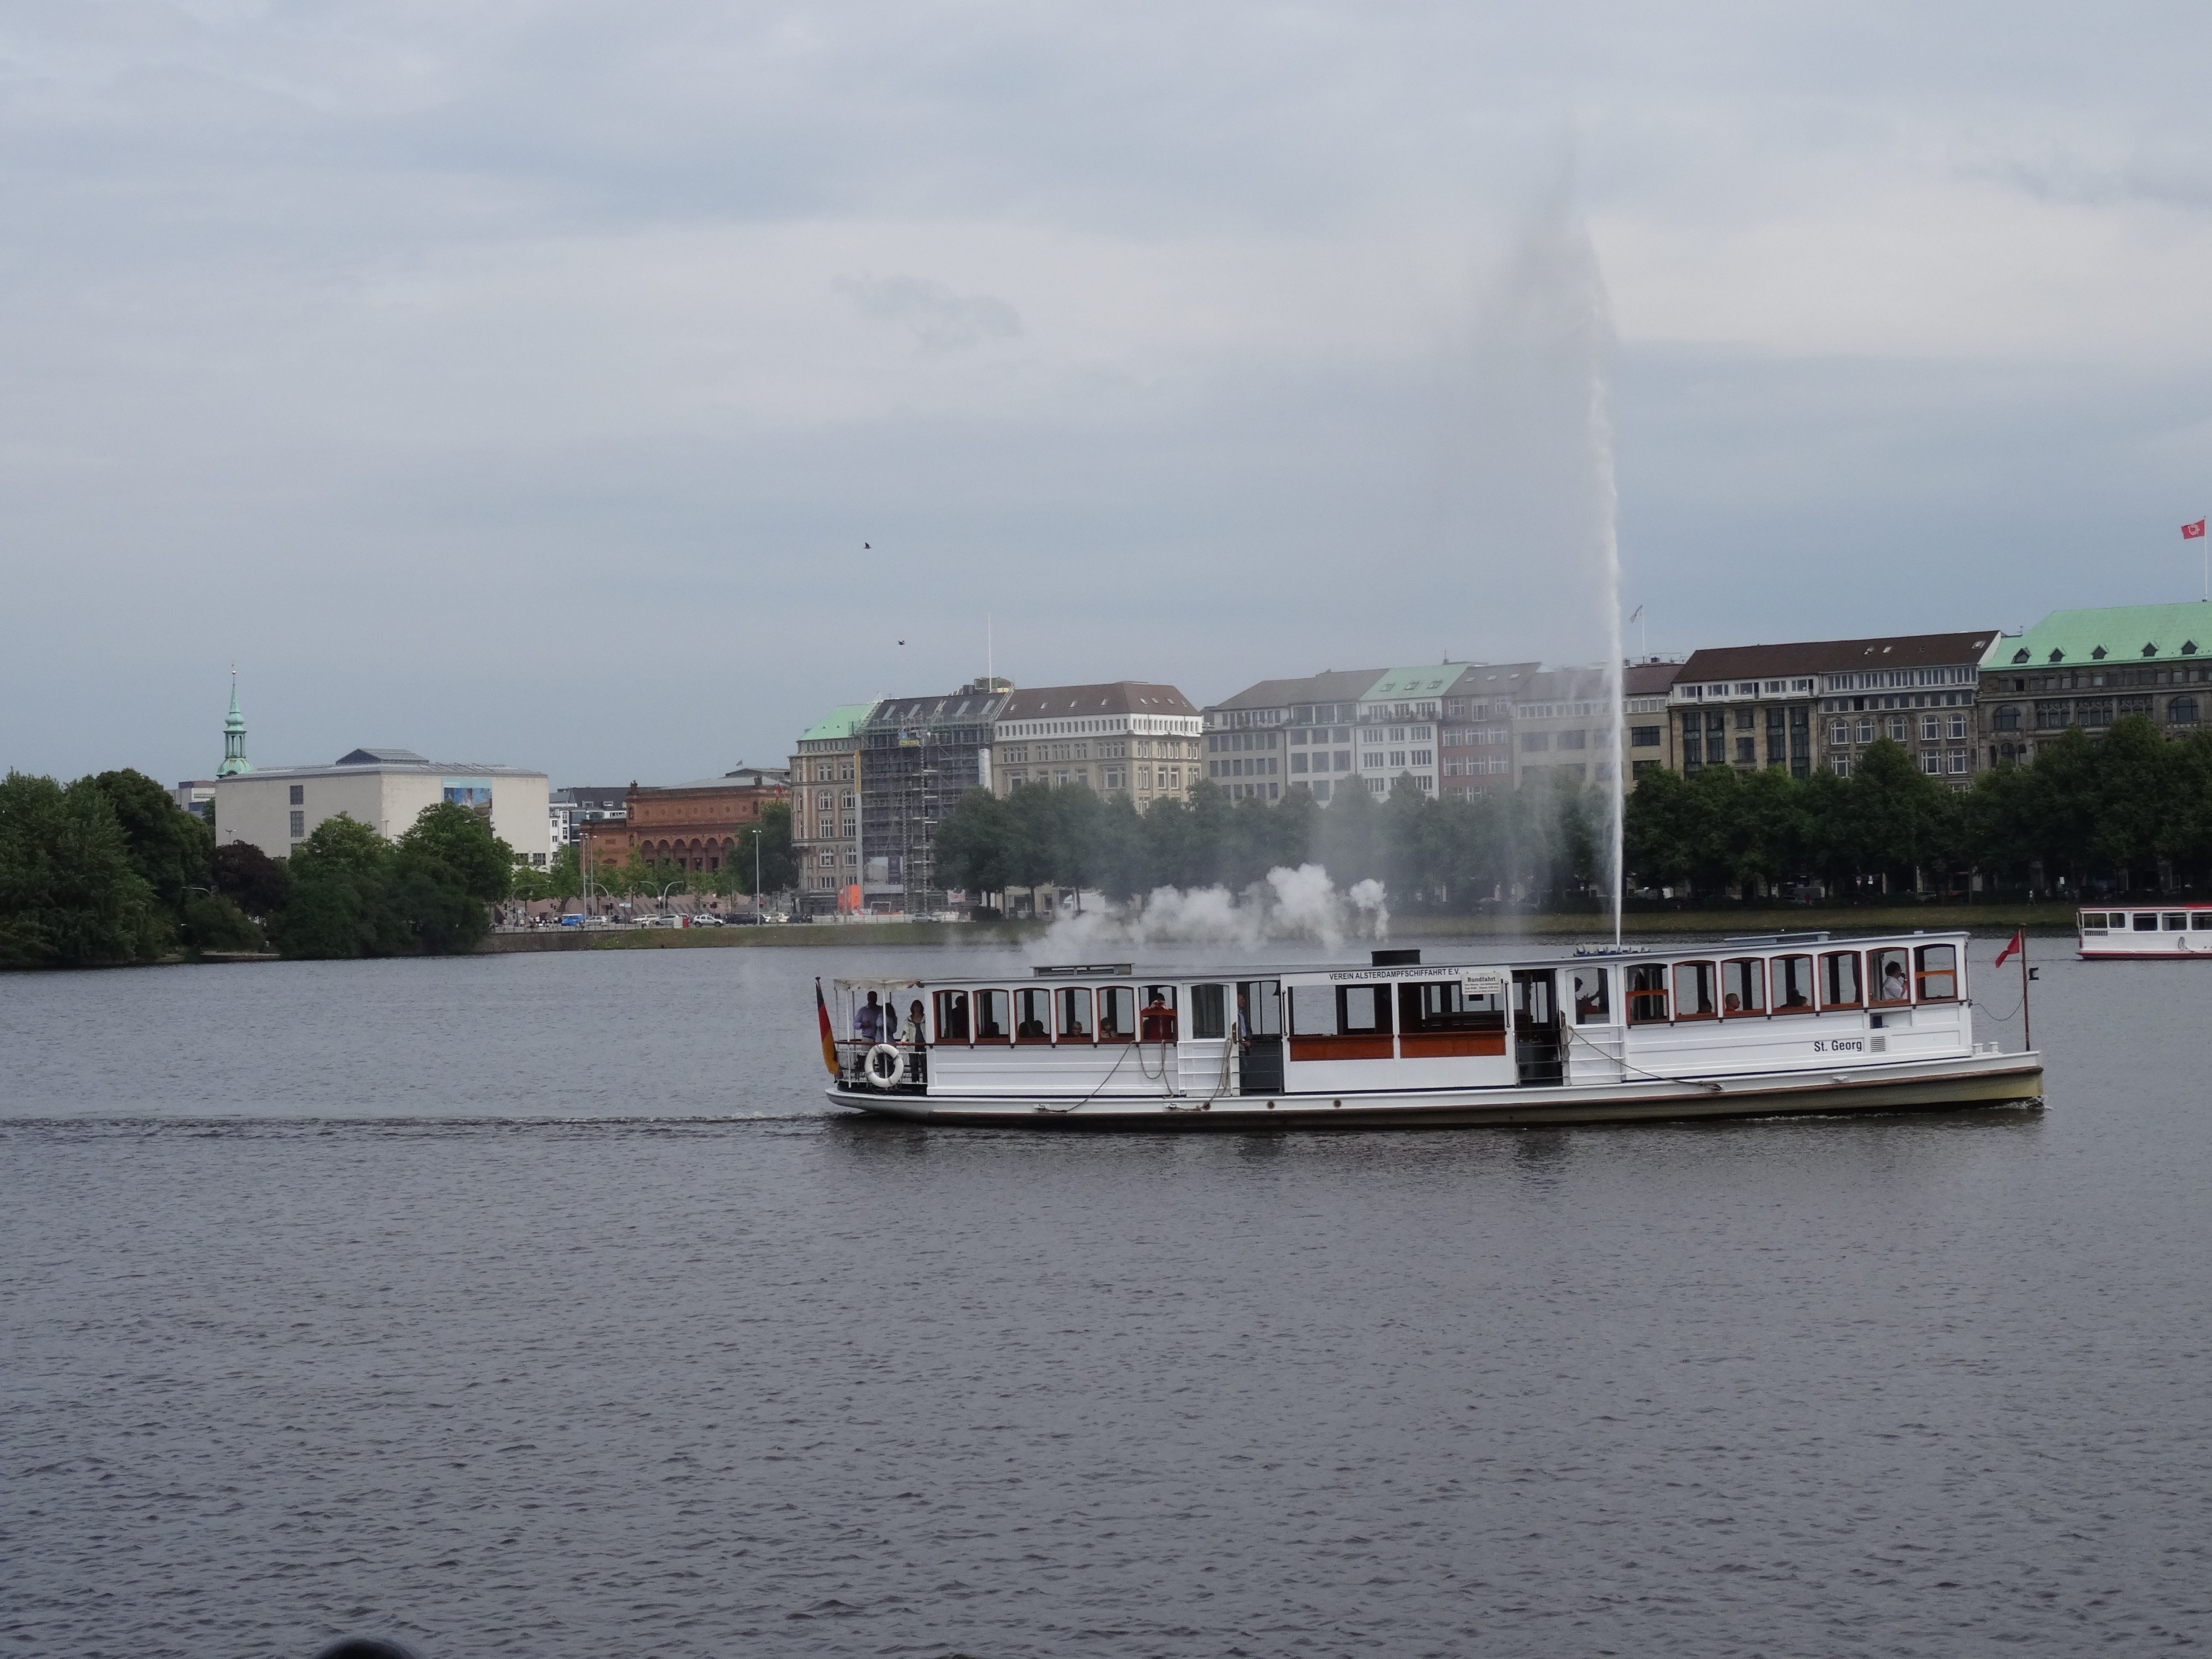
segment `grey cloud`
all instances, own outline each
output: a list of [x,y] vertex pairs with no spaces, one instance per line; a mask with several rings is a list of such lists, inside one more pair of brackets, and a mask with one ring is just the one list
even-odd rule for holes
[[[0,617],[0,700],[21,711],[0,762],[69,772],[125,763],[190,776],[211,765],[231,658],[242,659],[257,753],[307,759],[376,738],[611,776],[675,777],[770,754],[829,703],[977,672],[985,608],[1016,678],[1159,677],[1206,698],[1267,674],[1433,654],[1580,651],[1535,546],[1560,496],[1516,457],[1563,417],[1540,376],[1472,410],[1449,318],[1424,362],[1316,314],[1334,355],[1250,347],[1225,312],[1176,318],[1182,356],[1126,397],[1101,398],[1098,370],[1022,379],[1018,404],[914,412],[892,380],[822,423],[717,424],[713,389],[678,397],[686,368],[732,348],[706,312],[691,338],[653,334],[654,284],[570,304],[620,239],[677,250],[758,224],[861,227],[804,281],[858,269],[838,303],[933,352],[1004,352],[1054,311],[1036,273],[990,278],[1022,301],[975,291],[960,243],[976,225],[1145,246],[1301,238],[1325,259],[1358,240],[1411,264],[1491,221],[1553,163],[1563,121],[1582,134],[1583,198],[1597,217],[1665,219],[1719,246],[1838,196],[1888,189],[1899,147],[1996,171],[2045,200],[2212,200],[2212,107],[2194,83],[2212,43],[2212,8],[2160,0],[1627,4],[1190,5],[1184,0],[1054,9],[997,0],[735,0],[191,7],[26,0],[0,17],[0,178],[12,228],[0,272],[0,527],[15,585]],[[1655,352],[1628,338],[1615,365],[1627,604],[1650,601],[1654,646],[1983,623],[1993,592],[2014,609],[2191,592],[2172,524],[2199,515],[2212,453],[2190,367],[2167,379]],[[349,299],[416,270],[467,289],[478,328]],[[548,697],[548,667],[576,642],[619,653],[620,696]],[[1060,571],[1112,568],[1129,626],[1072,629]],[[823,570],[858,594],[823,647]],[[898,594],[899,632],[868,634],[875,580]],[[514,277],[516,247],[564,287],[556,303]],[[782,320],[740,291],[728,301],[764,337]],[[94,618],[106,667],[86,672],[83,624]],[[1954,157],[1952,132],[2008,135]]]
[[960,295],[942,283],[908,276],[878,278],[848,278],[837,284],[866,316],[905,324],[926,350],[951,350],[1022,336],[1024,327],[1018,313],[1010,303],[988,295]]
[[2001,180],[2041,201],[2099,207],[2142,202],[2197,213],[2212,208],[2212,159],[2138,152],[2114,160],[2105,160],[2050,147],[2024,155],[1976,155],[1965,161],[1960,170],[1967,176]]

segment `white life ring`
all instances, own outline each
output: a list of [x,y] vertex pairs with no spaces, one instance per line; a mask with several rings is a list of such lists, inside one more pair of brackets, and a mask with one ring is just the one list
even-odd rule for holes
[[902,1079],[905,1068],[905,1056],[895,1045],[886,1042],[877,1042],[867,1053],[864,1064],[868,1080],[878,1091],[887,1091],[898,1086]]

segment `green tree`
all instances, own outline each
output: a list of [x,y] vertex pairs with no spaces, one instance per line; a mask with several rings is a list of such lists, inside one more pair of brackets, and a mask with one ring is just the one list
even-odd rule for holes
[[266,947],[264,930],[228,900],[219,896],[191,894],[182,913],[180,932],[185,943],[198,952],[258,952]]
[[1886,738],[1874,743],[1860,759],[1850,781],[1850,817],[1856,841],[1857,864],[1862,872],[1910,879],[1916,872],[1941,873],[1955,868],[1962,853],[1963,811],[1959,794],[1917,766],[1902,746]]
[[512,848],[492,834],[489,821],[457,802],[441,802],[425,807],[399,839],[396,848],[400,854],[442,866],[467,896],[483,904],[498,903],[510,896],[515,859]]
[[292,884],[284,906],[268,929],[272,942],[284,956],[298,958],[343,959],[405,954],[414,945],[412,933],[388,891],[396,849],[371,827],[342,813],[322,821],[293,851],[288,861]]
[[23,965],[78,966],[155,959],[169,938],[169,919],[133,862],[129,842],[109,795],[93,778],[81,779],[64,788],[48,778],[9,772],[0,784],[0,961]]
[[1646,774],[1626,801],[1624,823],[1626,863],[1643,885],[1683,889],[1690,884],[1702,834],[1702,802],[1688,777],[1670,769],[1656,767]]
[[210,887],[213,833],[206,820],[178,806],[170,793],[155,780],[136,770],[124,769],[97,774],[88,781],[108,797],[125,838],[131,863],[171,917],[180,917],[191,887]]
[[583,889],[579,847],[574,842],[561,847],[556,853],[545,873],[545,896],[563,902],[580,896]]
[[2172,813],[2159,840],[2160,855],[2192,867],[2202,876],[2212,864],[2212,732],[2199,731],[2172,745],[2176,799]]
[[1978,868],[1996,879],[2022,879],[2040,854],[2034,810],[2036,786],[2032,768],[2007,761],[1978,774],[1968,791],[1964,806],[1964,830],[1967,858]]
[[489,917],[486,904],[461,874],[422,845],[410,846],[404,836],[385,875],[380,897],[386,910],[404,926],[409,945],[424,954],[441,955],[466,952],[489,931]]
[[264,921],[283,907],[289,893],[290,878],[285,863],[271,859],[251,842],[234,842],[216,847],[210,856],[211,882],[216,891],[247,915]]
[[757,849],[758,855],[758,883],[766,893],[787,892],[797,885],[799,874],[792,834],[792,810],[788,801],[778,800],[766,803],[757,824],[747,826],[736,839],[736,848],[725,859],[725,869],[732,877],[732,890],[750,896],[755,890]]
[[939,879],[948,886],[983,893],[1001,892],[1008,884],[1010,856],[1009,814],[1006,803],[988,788],[978,787],[963,792],[939,825],[935,844]]
[[2155,877],[2162,844],[2185,809],[2183,799],[2188,772],[2186,755],[2166,739],[2148,716],[2134,713],[2115,721],[2094,752],[2099,811],[2089,840],[2089,853],[2097,864],[2119,870],[2124,890]]
[[1322,817],[1314,839],[1317,858],[1339,889],[1346,889],[1364,879],[1382,878],[1384,866],[1380,809],[1363,781],[1356,776],[1336,781],[1331,801]]

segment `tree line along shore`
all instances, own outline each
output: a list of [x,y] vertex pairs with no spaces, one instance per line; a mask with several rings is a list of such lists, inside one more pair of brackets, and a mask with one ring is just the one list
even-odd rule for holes
[[[1646,773],[1625,803],[1625,859],[1630,906],[1733,905],[1783,899],[1834,907],[1905,895],[2031,900],[2158,888],[2203,889],[2212,874],[2212,732],[2169,742],[2147,718],[2127,716],[2096,742],[2073,728],[2026,764],[2002,763],[1960,792],[1925,772],[1894,742],[1873,743],[1848,776],[1706,766],[1694,776],[1664,769]],[[998,798],[981,789],[963,794],[939,830],[935,857],[941,882],[988,892],[1050,885],[1127,900],[1159,887],[1246,889],[1275,866],[1320,863],[1340,890],[1368,878],[1384,884],[1393,914],[1476,915],[1498,907],[1557,914],[1608,908],[1610,798],[1602,788],[1553,774],[1511,791],[1433,796],[1402,777],[1385,798],[1348,790],[1325,808],[1300,789],[1278,801],[1231,800],[1210,787],[1139,813],[1127,799],[1029,784]]]
[[[1876,743],[1848,777],[1722,768],[1648,773],[1626,803],[1625,857],[1635,931],[1753,925],[1754,913],[1803,926],[1832,924],[1858,905],[1914,897],[1962,902],[1961,919],[2017,921],[2058,927],[2075,896],[2199,890],[2212,883],[2212,732],[2170,742],[2148,720],[2125,716],[2097,742],[2070,730],[2027,763],[1999,765],[1960,793],[1923,774],[1897,745]],[[0,966],[64,967],[272,952],[301,959],[450,953],[486,943],[490,907],[516,897],[569,897],[582,890],[571,868],[521,870],[482,817],[454,802],[431,806],[395,841],[343,816],[324,822],[282,860],[241,843],[216,847],[210,828],[146,775],[126,769],[69,782],[10,772],[0,784]],[[1382,799],[1352,791],[1325,808],[1299,790],[1276,802],[1233,801],[1211,783],[1140,814],[1127,798],[1036,785],[963,794],[939,828],[935,853],[940,880],[976,892],[1051,887],[1136,901],[1159,888],[1247,890],[1277,866],[1321,864],[1340,890],[1366,879],[1382,883],[1401,931],[1569,932],[1607,909],[1607,797],[1597,787],[1557,779],[1507,792],[1437,798],[1403,781]],[[596,884],[629,893],[700,881],[643,860],[593,875]],[[789,879],[788,817],[761,827],[763,887]],[[760,933],[859,945],[873,927],[764,928]],[[748,891],[750,858],[715,879]],[[677,933],[653,937],[654,948],[712,939]]]

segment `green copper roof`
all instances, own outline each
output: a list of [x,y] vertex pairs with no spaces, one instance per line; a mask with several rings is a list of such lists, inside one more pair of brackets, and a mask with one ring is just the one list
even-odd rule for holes
[[218,779],[252,772],[252,768],[245,753],[246,725],[239,705],[235,672],[234,667],[230,705],[224,724],[225,756],[217,770]]
[[1390,668],[1363,694],[1361,701],[1405,699],[1438,696],[1465,672],[1465,664]]
[[2150,605],[2055,611],[2021,636],[2000,636],[1991,641],[1980,662],[1984,671],[2185,661],[2212,657],[2212,605],[2201,601]]
[[854,737],[875,706],[874,702],[837,706],[815,725],[801,734],[799,742],[844,739]]

